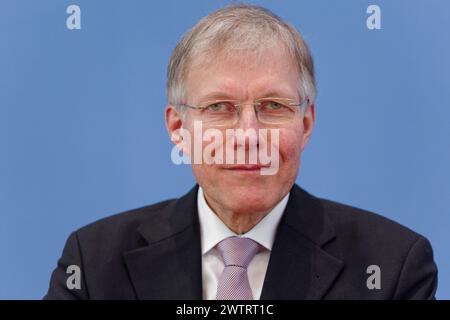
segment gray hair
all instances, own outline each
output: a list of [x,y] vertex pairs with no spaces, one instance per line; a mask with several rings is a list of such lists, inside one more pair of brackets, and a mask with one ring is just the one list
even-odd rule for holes
[[168,67],[167,76],[167,98],[169,103],[175,106],[186,103],[186,82],[189,70],[192,66],[195,58],[209,53],[209,58],[214,59],[215,55],[210,53],[231,54],[237,51],[248,51],[261,56],[268,47],[282,43],[284,48],[296,63],[300,74],[300,81],[298,90],[300,97],[308,96],[311,104],[316,100],[316,86],[313,61],[309,48],[299,32],[295,28],[267,9],[258,6],[243,4],[238,4],[225,7],[214,12],[203,18],[185,34],[172,53]]

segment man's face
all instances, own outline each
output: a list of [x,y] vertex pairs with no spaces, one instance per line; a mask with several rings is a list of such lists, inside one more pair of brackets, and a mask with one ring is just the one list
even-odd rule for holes
[[[203,188],[206,199],[210,205],[238,214],[248,214],[268,212],[287,194],[295,181],[300,163],[300,156],[310,136],[314,120],[314,107],[308,108],[306,112],[301,112],[288,123],[281,125],[266,125],[259,122],[250,103],[258,99],[270,97],[287,98],[299,101],[298,89],[299,79],[297,67],[283,51],[269,50],[259,59],[251,57],[218,58],[208,65],[203,64],[206,59],[193,62],[187,81],[187,95],[186,104],[197,105],[207,101],[222,99],[239,101],[245,104],[240,115],[239,122],[230,129],[240,128],[244,130],[253,129],[258,133],[258,129],[279,129],[279,151],[278,171],[273,175],[262,175],[258,168],[250,170],[239,165],[215,164],[192,164],[193,172],[199,185]],[[174,124],[174,118],[178,119],[181,126],[190,132],[194,140],[194,121],[199,119],[198,110],[187,109],[185,117],[178,118],[176,110],[170,105],[166,111],[169,132],[178,126]],[[247,145],[233,145],[233,149],[245,148],[247,162],[251,144],[246,139]],[[225,138],[225,128],[220,128]],[[256,149],[262,141],[256,141]],[[203,124],[203,130],[208,129],[207,125]],[[210,142],[202,142],[203,147]],[[192,153],[192,149],[184,152]]]

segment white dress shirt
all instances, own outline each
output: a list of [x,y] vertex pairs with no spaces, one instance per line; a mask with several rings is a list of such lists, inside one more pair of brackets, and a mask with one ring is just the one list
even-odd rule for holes
[[277,228],[288,201],[289,193],[256,225],[245,234],[238,235],[229,229],[212,210],[207,203],[204,197],[203,190],[199,186],[197,201],[201,235],[202,267],[203,299],[208,300],[212,300],[216,299],[216,295],[219,277],[224,269],[224,264],[221,256],[215,247],[219,242],[228,237],[233,236],[241,236],[249,238],[259,243],[263,248],[253,259],[250,263],[247,270],[251,289],[255,300],[259,299],[261,294],[263,284]]

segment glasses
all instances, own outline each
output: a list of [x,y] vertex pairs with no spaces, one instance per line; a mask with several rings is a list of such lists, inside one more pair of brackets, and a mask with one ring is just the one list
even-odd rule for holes
[[[263,124],[274,125],[284,125],[294,120],[301,112],[302,108],[306,108],[309,104],[309,97],[307,97],[299,102],[292,99],[284,98],[269,98],[259,99],[253,102],[253,105],[258,121]],[[234,100],[212,100],[196,106],[184,104],[179,105],[199,111],[199,119],[206,125],[212,126],[229,127],[233,126],[238,123],[242,109],[247,104]]]

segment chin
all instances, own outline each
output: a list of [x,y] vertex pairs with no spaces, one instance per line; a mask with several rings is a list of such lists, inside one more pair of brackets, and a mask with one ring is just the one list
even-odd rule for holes
[[231,192],[227,200],[234,212],[241,212],[244,214],[247,212],[251,213],[258,212],[267,212],[271,210],[280,200],[280,199],[273,197],[268,197],[266,192],[255,192],[251,193],[247,192],[241,192],[239,193],[237,189],[236,192]]

